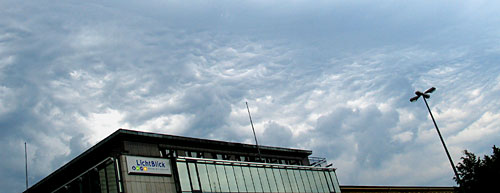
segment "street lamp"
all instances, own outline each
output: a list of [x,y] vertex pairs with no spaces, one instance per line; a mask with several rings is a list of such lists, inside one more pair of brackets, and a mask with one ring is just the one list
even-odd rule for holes
[[414,102],[416,101],[422,96],[433,122],[441,141],[449,160],[454,172],[457,179],[458,180],[460,180],[459,176],[456,169],[451,157],[449,153],[443,138],[439,130],[435,120],[432,113],[426,100],[430,98],[430,95],[428,95],[436,90],[436,88],[434,87],[429,88],[429,89],[422,93],[421,91],[416,91],[415,94],[417,95],[411,98],[410,97],[410,102]]

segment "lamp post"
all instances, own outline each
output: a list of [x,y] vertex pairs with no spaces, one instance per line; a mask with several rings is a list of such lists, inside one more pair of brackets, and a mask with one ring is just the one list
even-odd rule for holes
[[436,90],[436,88],[434,87],[429,88],[429,89],[422,93],[421,91],[416,91],[415,94],[417,95],[411,98],[410,97],[410,102],[414,102],[417,101],[420,96],[422,96],[433,122],[441,141],[445,151],[448,157],[449,161],[451,165],[457,180],[460,180],[458,173],[450,155],[443,138],[437,125],[432,113],[426,100],[430,98],[430,95],[428,95]]

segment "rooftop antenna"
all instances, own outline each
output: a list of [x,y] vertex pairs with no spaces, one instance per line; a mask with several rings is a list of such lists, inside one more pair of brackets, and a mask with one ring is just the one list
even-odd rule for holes
[[253,124],[253,123],[249,109],[247,101],[246,102],[245,101],[246,105],[250,121],[252,128],[253,134],[255,139],[256,145],[258,151],[259,157],[259,158],[262,162],[262,158],[260,150],[257,139],[255,131]]
[[25,167],[26,183],[26,191],[28,188],[28,173],[27,158],[27,146],[26,142],[24,143],[25,147]]

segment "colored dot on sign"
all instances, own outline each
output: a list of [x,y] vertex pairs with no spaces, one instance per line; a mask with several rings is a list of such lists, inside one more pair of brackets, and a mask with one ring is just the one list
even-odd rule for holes
[[144,171],[147,171],[147,167],[144,167]]

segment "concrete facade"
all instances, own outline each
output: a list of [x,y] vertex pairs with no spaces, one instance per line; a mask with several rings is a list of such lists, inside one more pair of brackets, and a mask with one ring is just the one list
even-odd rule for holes
[[120,158],[120,168],[122,176],[122,180],[124,192],[140,192],[157,193],[176,192],[176,185],[173,176],[153,175],[146,175],[128,174],[126,166],[127,164],[125,160],[125,156],[121,155]]

